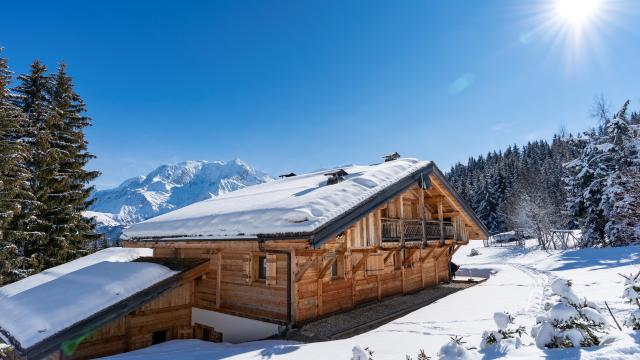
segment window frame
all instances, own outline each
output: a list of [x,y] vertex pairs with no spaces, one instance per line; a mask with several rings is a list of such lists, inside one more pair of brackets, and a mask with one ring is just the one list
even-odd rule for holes
[[[344,256],[340,254],[336,254],[336,256],[335,260],[331,266],[330,271],[330,275],[331,280],[341,280],[345,278],[344,260]],[[335,272],[334,274],[334,270],[335,268]]]
[[256,265],[254,275],[254,281],[262,283],[266,283],[267,277],[267,254],[258,254],[254,257],[255,259]]

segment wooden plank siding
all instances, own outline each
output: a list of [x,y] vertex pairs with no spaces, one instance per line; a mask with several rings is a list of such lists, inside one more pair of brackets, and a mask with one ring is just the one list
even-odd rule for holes
[[136,310],[88,334],[80,341],[78,347],[70,346],[63,347],[63,359],[84,359],[111,355],[146,347],[152,345],[152,335],[154,331],[167,331],[167,340],[191,338],[191,310],[193,282],[188,282],[174,289],[170,290]]
[[[436,281],[435,256],[441,252],[446,253],[450,247],[442,247],[440,252],[432,252],[429,256],[430,248],[423,249],[415,248],[410,256],[412,261],[403,269],[394,269],[393,261],[387,261],[383,272],[379,274],[372,274],[365,266],[349,273],[345,272],[343,277],[332,278],[329,273],[318,279],[318,268],[310,267],[296,284],[296,302],[294,318],[296,323],[304,323],[332,313],[349,310],[361,304],[379,300],[386,297],[415,292],[427,287],[434,286],[437,282],[448,281],[449,277],[448,266],[449,258],[443,254],[438,260],[438,277]],[[343,253],[344,261],[354,267],[368,254],[364,252]],[[297,264],[301,266],[311,259],[311,255],[303,256],[296,255]],[[392,252],[378,249],[377,253],[386,254]],[[420,264],[420,257],[428,256],[424,262]]]

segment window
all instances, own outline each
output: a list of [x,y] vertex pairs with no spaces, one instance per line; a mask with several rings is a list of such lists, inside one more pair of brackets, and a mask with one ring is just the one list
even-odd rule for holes
[[337,259],[335,260],[331,266],[331,274],[332,278],[337,278],[338,276],[338,264]]
[[202,340],[206,341],[210,341],[211,333],[210,335],[210,330],[207,328],[203,328],[202,335]]
[[258,280],[265,280],[266,282],[267,272],[267,265],[266,256],[262,255],[261,255],[259,256],[258,257],[258,271],[257,275]]
[[344,276],[344,260],[343,256],[339,255],[337,255],[335,260],[332,264],[330,269],[331,273],[331,278],[334,279],[342,279]]
[[162,330],[158,331],[154,331],[152,334],[152,345],[154,345],[162,343],[167,341],[167,330]]
[[398,251],[396,251],[393,255],[394,270],[401,270],[402,265],[402,261],[400,252]]

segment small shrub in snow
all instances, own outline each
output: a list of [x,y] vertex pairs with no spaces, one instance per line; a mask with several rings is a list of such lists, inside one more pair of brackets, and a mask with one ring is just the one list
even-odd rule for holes
[[625,319],[624,325],[632,328],[635,330],[640,330],[640,309],[635,309],[629,316],[626,320]]
[[363,348],[359,346],[354,346],[352,350],[352,355],[351,360],[373,360],[373,357],[374,351],[369,349],[368,347]]
[[480,345],[481,350],[493,346],[499,346],[504,340],[510,343],[509,345],[517,348],[522,345],[521,338],[526,331],[523,325],[515,329],[508,329],[509,325],[514,323],[514,318],[509,313],[503,312],[498,312],[494,314],[494,320],[498,329],[497,331],[484,331],[482,337],[482,341]]
[[452,337],[450,342],[442,346],[439,351],[438,355],[438,359],[443,360],[470,360],[473,358],[466,347],[464,347],[465,342],[462,341],[462,337]]
[[[427,356],[423,349],[420,349],[420,350],[417,356],[417,360],[431,360],[431,357]],[[405,360],[413,360],[413,358],[411,356],[407,355],[406,354]]]
[[480,252],[476,249],[471,249],[470,254],[469,252],[469,256],[476,256],[480,255]]
[[538,317],[537,324],[532,330],[532,335],[536,341],[536,345],[541,348],[562,348],[600,345],[600,339],[597,333],[604,333],[608,327],[608,322],[595,304],[575,294],[571,288],[571,282],[563,279],[557,279],[551,285],[554,294],[560,297],[559,301],[548,310],[545,316]]
[[636,275],[622,276],[626,279],[625,282],[625,287],[623,293],[623,297],[631,303],[635,303],[638,307],[638,309],[634,310],[624,322],[625,326],[631,327],[635,330],[640,330],[640,270]]

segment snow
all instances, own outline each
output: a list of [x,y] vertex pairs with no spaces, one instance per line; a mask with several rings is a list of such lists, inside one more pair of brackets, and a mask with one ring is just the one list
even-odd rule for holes
[[92,194],[91,198],[94,202],[84,216],[93,218],[98,225],[98,232],[107,234],[107,238],[112,241],[118,238],[124,225],[134,224],[152,217],[169,212],[193,203],[234,191],[241,188],[273,180],[270,176],[237,159],[226,162],[222,161],[188,161],[176,164],[162,165],[145,176],[139,176],[126,180],[116,188],[97,191]]
[[446,344],[441,347],[438,353],[438,359],[445,360],[472,360],[473,356],[469,352],[462,344],[459,344],[453,339]]
[[352,355],[351,360],[368,360],[369,358],[369,354],[366,350],[359,346],[354,346],[352,350]]
[[116,220],[114,218],[114,214],[110,214],[106,213],[91,211],[84,211],[82,214],[84,217],[93,219],[97,224],[107,226],[118,226],[121,224]]
[[[374,350],[373,358],[377,360],[404,359],[406,354],[415,358],[421,348],[435,360],[443,345],[449,344],[452,336],[463,336],[464,347],[479,347],[484,329],[495,329],[494,312],[507,312],[514,317],[514,328],[524,325],[529,332],[536,323],[536,319],[547,312],[546,304],[557,299],[551,288],[553,281],[559,278],[572,280],[572,291],[593,301],[601,308],[608,302],[613,313],[621,324],[637,307],[621,297],[624,280],[618,273],[626,274],[635,273],[640,269],[640,247],[546,251],[516,248],[482,248],[482,242],[471,242],[469,246],[458,251],[453,261],[462,266],[456,276],[491,276],[488,280],[474,287],[458,292],[371,331],[348,339],[305,344],[274,340],[236,344],[215,344],[193,340],[175,341],[112,357],[120,360],[143,359],[229,359],[238,360],[261,359],[284,360],[297,359],[318,360],[351,358],[354,346]],[[640,333],[626,328],[621,332],[611,327],[599,346],[588,348],[562,349],[546,349],[537,347],[531,338],[524,336],[520,347],[513,338],[491,351],[468,350],[473,358],[492,359],[498,357],[521,359],[637,359],[640,352]],[[553,335],[553,327],[548,324],[538,329],[537,340],[541,339],[540,332]],[[481,255],[468,257],[469,248],[480,248]],[[527,241],[527,246],[532,246],[535,241]]]
[[250,237],[260,234],[311,232],[380,192],[401,179],[427,166],[429,162],[412,159],[399,159],[394,161],[368,166],[351,166],[343,169],[348,173],[341,182],[333,185],[327,185],[325,171],[296,176],[252,186],[210,199],[202,201],[131,226],[123,231],[123,238],[130,239],[152,237],[188,237],[221,238]]
[[502,312],[496,312],[493,317],[496,324],[498,328],[502,330],[507,328],[509,325],[511,321],[510,315],[506,313]]
[[11,297],[25,291],[29,290],[45,283],[56,279],[62,276],[101,262],[129,262],[141,257],[148,257],[153,255],[153,250],[146,248],[129,248],[114,247],[107,248],[64,264],[54,267],[11,284],[0,287],[0,296],[5,297]]
[[53,268],[0,288],[0,326],[17,339],[23,348],[27,348],[110,306],[175,274],[177,273],[159,264],[130,261],[143,256],[151,256],[151,249],[108,248],[93,254]]
[[549,318],[555,321],[562,322],[568,322],[572,320],[578,319],[580,316],[579,312],[573,307],[564,303],[557,303],[550,309],[549,314]]

